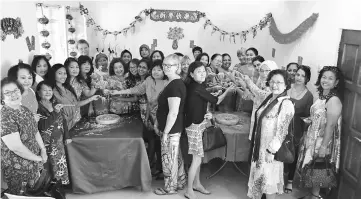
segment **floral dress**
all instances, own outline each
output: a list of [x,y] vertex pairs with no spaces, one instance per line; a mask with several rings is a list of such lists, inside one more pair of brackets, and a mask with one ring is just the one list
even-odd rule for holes
[[67,165],[65,148],[64,144],[64,140],[68,138],[66,122],[61,113],[54,112],[49,112],[47,108],[45,108],[40,102],[38,112],[38,113],[48,118],[46,119],[41,119],[38,123],[38,127],[46,149],[50,163],[53,175],[57,180],[61,180],[63,184],[69,184],[69,174]]
[[56,101],[61,104],[65,104],[69,105],[69,104],[74,105],[76,106],[71,106],[63,107],[62,110],[63,116],[65,117],[67,126],[67,130],[69,130],[81,119],[80,108],[76,105],[78,102],[77,98],[76,97],[72,92],[67,89],[64,90],[66,91],[60,94],[58,90],[55,88],[54,87],[53,91]]
[[[251,162],[250,174],[248,184],[248,192],[247,196],[253,199],[261,199],[263,193],[268,194],[283,194],[284,178],[284,167],[283,163],[275,160],[268,164],[265,159],[267,154],[267,149],[274,151],[278,151],[285,137],[288,133],[288,128],[291,120],[294,114],[294,106],[290,100],[283,100],[290,97],[286,96],[284,97],[279,97],[278,101],[272,109],[263,117],[261,121],[258,121],[258,125],[261,125],[261,133],[259,153],[259,160]],[[260,108],[257,114],[257,118],[258,120],[260,115],[270,103],[270,99],[265,105]],[[280,111],[278,115],[279,106],[281,106]],[[255,152],[254,151],[252,155],[253,157]]]
[[[325,131],[327,120],[327,115],[326,104],[329,99],[336,95],[332,94],[324,98],[320,98],[316,100],[310,109],[310,118],[312,122],[308,128],[307,132],[301,140],[301,143],[299,151],[299,155],[297,163],[296,172],[294,179],[294,183],[296,187],[302,187],[301,178],[301,174],[302,168],[312,160],[314,155],[319,149],[321,145]],[[335,168],[334,169],[337,173],[339,168],[340,162],[340,151],[341,115],[337,122],[337,125],[335,125],[332,137],[328,145],[327,144],[326,156],[330,156],[330,161]]]
[[[22,182],[26,182],[31,186],[33,186],[40,176],[40,171],[42,168],[42,163],[29,160],[23,158],[19,156],[9,149],[1,139],[1,165],[4,172],[4,176],[8,186],[10,194],[19,194],[21,188]],[[23,106],[20,107],[20,110],[13,109],[5,105],[1,107],[1,137],[17,132],[19,132],[21,142],[33,153],[40,156],[40,147],[35,137],[37,132],[38,132],[37,125],[32,112],[27,108]]]
[[[130,113],[130,109],[132,105],[132,103],[123,101],[122,98],[126,98],[130,96],[126,95],[115,95],[110,97],[110,104],[109,108],[110,112],[117,114],[125,114]],[[119,77],[115,75],[113,75],[106,78],[106,79],[108,83],[107,89],[112,90],[118,90],[118,91],[127,89],[126,79],[123,77]]]

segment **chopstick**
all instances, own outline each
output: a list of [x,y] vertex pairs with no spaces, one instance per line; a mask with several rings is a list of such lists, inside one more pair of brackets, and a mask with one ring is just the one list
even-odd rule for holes
[[73,104],[63,104],[63,107],[75,107],[75,105]]

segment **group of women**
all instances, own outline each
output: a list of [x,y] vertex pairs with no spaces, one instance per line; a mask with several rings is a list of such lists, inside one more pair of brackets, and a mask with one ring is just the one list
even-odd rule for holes
[[[202,137],[208,119],[213,118],[209,104],[217,105],[216,109],[223,111],[235,110],[252,112],[252,123],[249,137],[252,144],[250,160],[251,166],[248,185],[248,197],[253,198],[260,198],[265,194],[267,198],[275,198],[276,194],[292,191],[292,185],[297,185],[301,176],[297,172],[317,156],[330,158],[338,170],[340,137],[339,124],[342,107],[341,99],[342,81],[342,72],[336,67],[327,66],[321,70],[316,83],[320,97],[313,103],[313,97],[306,85],[310,81],[311,73],[309,67],[292,63],[287,66],[287,71],[280,70],[275,62],[263,59],[255,48],[242,49],[237,52],[239,63],[231,68],[231,56],[227,54],[214,54],[211,58],[198,47],[193,48],[194,62],[187,56],[177,53],[166,56],[159,50],[151,51],[145,43],[138,49],[142,60],[134,59],[129,51],[125,50],[121,53],[121,57],[110,60],[110,64],[107,56],[101,53],[96,55],[94,63],[89,55],[89,44],[84,40],[79,40],[77,46],[81,55],[77,58],[68,58],[64,63],[51,66],[45,56],[35,56],[31,65],[20,63],[9,69],[8,76],[1,81],[1,141],[2,168],[10,193],[18,194],[24,181],[33,186],[39,177],[43,162],[49,161],[52,166],[52,175],[66,185],[70,183],[64,145],[72,143],[68,132],[83,116],[94,116],[107,113],[124,114],[134,114],[139,113],[144,125],[144,138],[148,145],[148,154],[153,176],[164,178],[165,186],[153,191],[158,195],[170,195],[186,188],[185,198],[196,198],[195,191],[207,195],[211,193],[200,183],[200,170],[201,160],[204,155]],[[273,159],[288,132],[292,120],[295,127],[296,158],[293,164],[286,164]],[[182,154],[180,140],[185,134],[188,139],[188,146],[185,152],[192,155],[191,164],[182,162],[186,154]],[[311,197],[319,197],[319,188],[314,186]],[[288,175],[288,182],[284,183],[283,176],[284,170]],[[227,100],[234,99],[234,107],[230,107]]]

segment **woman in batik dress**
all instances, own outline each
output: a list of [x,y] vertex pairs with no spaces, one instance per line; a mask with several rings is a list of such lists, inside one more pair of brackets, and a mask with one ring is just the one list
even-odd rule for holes
[[[319,97],[313,104],[310,109],[310,118],[305,119],[305,122],[310,123],[310,125],[307,132],[302,139],[301,142],[294,180],[294,185],[297,187],[305,188],[304,183],[300,180],[303,178],[301,170],[315,158],[322,158],[327,157],[327,158],[333,167],[334,172],[339,172],[340,156],[341,116],[342,108],[342,104],[341,100],[343,95],[342,92],[344,88],[343,85],[343,78],[342,73],[339,68],[332,66],[325,66],[320,72],[316,84],[319,95]],[[310,195],[303,197],[309,199],[318,199],[319,197],[320,187],[313,186]],[[338,182],[331,182],[336,184]]]
[[[247,196],[253,199],[261,199],[262,195],[265,194],[267,199],[275,199],[277,194],[283,194],[284,178],[283,173],[284,167],[284,163],[276,160],[274,158],[275,153],[279,150],[288,132],[288,128],[294,113],[294,107],[286,90],[290,87],[290,83],[288,80],[286,71],[277,69],[270,72],[267,79],[269,85],[271,90],[271,94],[262,95],[263,100],[255,114],[256,119],[252,136],[252,150],[251,166],[248,184],[248,192]],[[265,92],[257,88],[252,91],[258,92],[256,91],[259,90],[263,93]],[[247,82],[253,81],[247,76],[248,77]]]
[[38,84],[37,89],[37,97],[39,104],[38,113],[45,117],[41,118],[38,123],[38,127],[42,138],[44,142],[48,156],[50,161],[51,169],[53,175],[57,180],[61,180],[63,185],[69,184],[69,175],[67,163],[66,159],[66,155],[64,142],[67,144],[71,142],[71,140],[69,137],[65,119],[60,112],[63,105],[54,103],[53,96],[53,92],[50,84],[43,81]]

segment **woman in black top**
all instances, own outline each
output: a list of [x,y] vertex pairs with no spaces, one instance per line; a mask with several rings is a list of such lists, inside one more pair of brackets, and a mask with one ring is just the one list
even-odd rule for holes
[[206,70],[204,66],[201,62],[196,61],[190,64],[188,71],[188,78],[190,79],[190,83],[187,87],[187,94],[185,108],[185,122],[186,130],[188,138],[189,148],[188,153],[193,156],[192,163],[188,173],[188,188],[185,197],[190,199],[196,197],[194,190],[207,195],[211,193],[204,188],[200,181],[200,170],[201,160],[204,155],[202,139],[202,135],[205,129],[206,121],[205,119],[212,119],[212,113],[208,112],[207,114],[207,106],[208,102],[218,104],[224,99],[228,92],[232,90],[234,86],[229,87],[222,95],[217,98],[207,91],[204,83],[206,78]]
[[158,126],[161,136],[161,144],[162,164],[165,184],[164,188],[158,188],[153,192],[158,195],[165,195],[176,194],[178,189],[182,189],[185,187],[186,179],[186,174],[185,174],[183,161],[179,146],[180,137],[183,129],[183,122],[184,114],[183,112],[186,94],[186,88],[181,78],[180,79],[181,66],[177,55],[172,54],[166,57],[163,62],[163,71],[169,80],[168,84],[160,94],[158,98],[158,108],[156,116],[157,116]]

